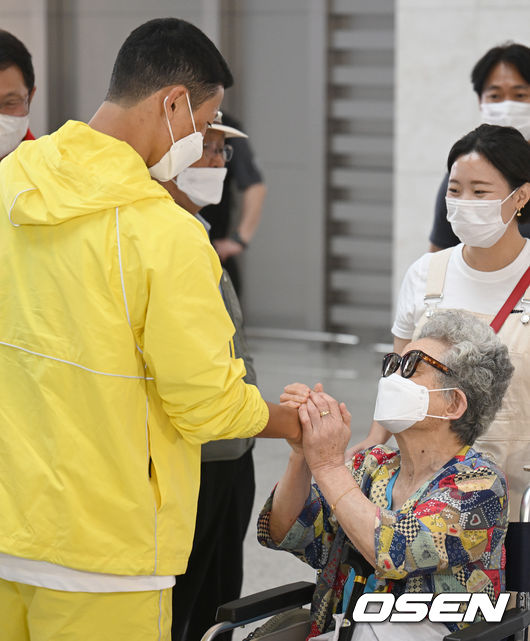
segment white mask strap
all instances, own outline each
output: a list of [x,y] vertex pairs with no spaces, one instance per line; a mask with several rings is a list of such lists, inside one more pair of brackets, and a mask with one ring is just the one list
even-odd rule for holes
[[[168,126],[170,133],[172,144],[176,143],[175,142],[173,135],[171,126],[169,120],[167,110],[167,103],[169,96],[164,99],[164,109]],[[191,117],[194,133],[196,133],[196,127],[190,100],[188,91],[186,92],[186,96],[189,109]]]
[[[428,392],[445,391],[456,390],[460,388],[438,388],[440,389],[436,389],[428,390]],[[426,414],[425,416],[442,419],[448,420],[452,420],[448,418],[449,417],[434,415]]]
[[166,96],[165,100],[164,101],[164,108],[166,119],[170,133],[172,144],[176,143],[175,142],[173,135],[171,126],[169,121],[166,104],[168,100],[169,96]]
[[515,189],[514,189],[505,199],[501,201],[501,205],[505,203],[519,188],[519,187]]
[[196,134],[196,129],[195,122],[192,109],[191,106],[190,97],[189,99],[189,94],[187,91],[186,96],[187,100],[191,117],[194,131]]

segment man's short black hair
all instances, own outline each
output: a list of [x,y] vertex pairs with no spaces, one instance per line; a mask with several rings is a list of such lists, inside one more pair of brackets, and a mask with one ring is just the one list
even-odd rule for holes
[[148,21],[131,32],[118,53],[114,66],[106,100],[130,106],[135,104],[163,88],[172,85],[183,85],[187,87],[192,105],[195,108],[215,93],[219,86],[228,87],[233,84],[233,77],[224,58],[209,38],[191,23],[175,18],[165,18]]
[[505,44],[492,48],[477,62],[472,71],[471,76],[472,85],[474,90],[480,98],[482,95],[486,81],[492,70],[496,65],[502,62],[513,65],[528,84],[530,84],[530,48],[521,44],[513,43],[505,43]]
[[10,33],[4,30],[0,29],[0,70],[4,70],[12,66],[18,67],[23,75],[24,83],[30,93],[33,90],[35,82],[34,72],[31,55],[25,46],[20,40]]

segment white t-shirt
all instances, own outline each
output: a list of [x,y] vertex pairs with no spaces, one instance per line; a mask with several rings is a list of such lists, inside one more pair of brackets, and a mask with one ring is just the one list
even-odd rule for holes
[[[453,249],[448,263],[442,300],[436,306],[441,309],[463,309],[471,312],[495,316],[502,306],[530,264],[530,241],[527,240],[521,252],[511,264],[501,270],[490,272],[477,271],[465,263],[462,253],[464,245],[460,244]],[[410,266],[402,283],[398,300],[396,316],[392,329],[392,335],[402,339],[411,339],[417,323],[426,309],[424,299],[429,265],[433,254],[428,252]],[[516,308],[521,308],[519,303]]]
[[43,561],[31,560],[0,553],[0,579],[51,589],[70,592],[88,592],[92,593],[154,591],[170,588],[175,584],[175,577],[150,575],[146,576],[128,576],[81,571]]

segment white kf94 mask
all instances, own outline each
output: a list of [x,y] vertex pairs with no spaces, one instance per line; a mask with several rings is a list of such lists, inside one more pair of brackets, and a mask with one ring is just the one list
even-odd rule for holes
[[430,390],[426,387],[418,384],[395,373],[387,377],[383,377],[379,380],[377,397],[375,406],[374,419],[390,432],[397,433],[404,431],[427,416],[435,418],[451,420],[447,417],[428,414],[429,400],[429,393],[433,392],[453,390],[457,388],[443,388]]
[[183,170],[174,181],[178,188],[188,196],[192,202],[201,208],[211,204],[217,204],[221,201],[223,190],[224,180],[227,172],[227,168],[203,167],[190,167]]
[[148,169],[152,177],[160,181],[165,182],[169,181],[176,177],[179,173],[201,158],[203,153],[203,135],[196,131],[195,123],[188,93],[186,93],[187,100],[193,126],[194,132],[176,141],[174,139],[173,134],[167,113],[167,105],[168,95],[164,101],[164,108],[166,119],[172,142],[170,149],[165,153],[159,161]]

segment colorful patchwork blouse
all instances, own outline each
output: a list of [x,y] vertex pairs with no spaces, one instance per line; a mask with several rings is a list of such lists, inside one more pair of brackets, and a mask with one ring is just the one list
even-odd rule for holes
[[[468,446],[463,448],[421,487],[396,511],[386,509],[385,488],[400,466],[400,452],[381,445],[356,455],[349,465],[353,476],[367,497],[379,507],[374,526],[376,592],[391,592],[397,596],[403,593],[486,592],[493,601],[504,588],[504,540],[508,523],[508,502],[506,481],[503,473],[488,459]],[[273,492],[261,511],[258,522],[258,541],[269,548],[289,551],[318,571],[316,588],[311,608],[312,626],[310,638],[330,629],[333,614],[340,611],[343,588],[350,568],[347,560],[353,546],[338,523],[318,486],[314,485],[302,511],[280,545],[275,545],[270,537],[269,523]],[[447,627],[452,631],[467,624],[447,623]]]

